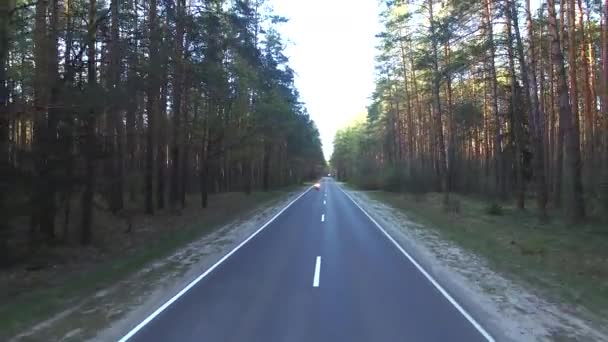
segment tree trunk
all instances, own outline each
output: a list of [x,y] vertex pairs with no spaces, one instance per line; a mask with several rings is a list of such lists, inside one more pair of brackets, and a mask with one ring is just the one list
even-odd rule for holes
[[502,137],[500,117],[498,109],[498,89],[496,68],[495,64],[496,52],[493,33],[492,10],[492,4],[491,0],[484,0],[484,13],[486,33],[490,50],[489,63],[489,76],[491,84],[492,110],[492,116],[494,120],[495,132],[494,150],[495,164],[495,180],[496,192],[500,194],[500,198],[505,198],[506,194],[502,192],[504,180],[503,172],[504,168],[504,162],[502,154]]
[[[7,72],[9,44],[9,28],[10,14],[15,6],[15,0],[8,0],[0,2],[0,213],[2,213],[5,205],[5,197],[8,192],[8,185],[5,180],[9,178],[9,170],[10,166],[9,161],[9,97]],[[0,240],[0,248],[7,248],[4,244],[4,240]],[[0,222],[0,231],[2,231],[6,222]],[[13,123],[13,130],[16,124]]]
[[[163,133],[160,133],[157,137],[157,154],[156,159],[157,165],[156,169],[157,173],[156,178],[157,183],[156,190],[157,195],[156,197],[157,203],[157,207],[159,210],[164,209],[165,205],[165,173],[167,156],[166,149],[165,138]],[[164,121],[166,121],[164,117],[159,119],[159,124],[162,125]]]
[[[200,182],[201,204],[201,208],[207,208],[208,204],[208,196],[209,174],[209,162],[208,158],[209,154],[209,136],[208,119],[209,111],[208,109],[204,122],[204,132],[201,147],[199,171],[200,173]],[[213,107],[209,106],[208,108],[210,109]]]
[[[420,101],[420,95],[418,89],[418,84],[416,76],[415,67],[415,62],[413,54],[410,54],[410,61],[409,59],[411,73],[411,77],[412,95],[415,100],[415,111],[418,115],[417,121],[418,129],[415,133],[415,136],[423,136],[424,124],[422,117],[423,116],[423,112]],[[425,157],[425,144],[424,140],[419,142],[416,138],[416,150],[418,154],[417,158],[420,164],[420,169],[424,171],[426,166]],[[409,51],[412,51],[411,40],[409,46]]]
[[582,0],[578,0],[578,30],[582,38],[580,44],[580,57],[583,76],[581,80],[583,84],[584,110],[584,153],[586,164],[586,168],[585,177],[587,184],[594,184],[594,172],[593,172],[595,160],[594,141],[594,137],[595,109],[593,103],[593,97],[592,93],[593,85],[592,77],[593,71],[591,67],[593,61],[587,54],[587,35],[585,29],[584,13],[582,6]]
[[[167,109],[167,103],[169,88],[169,53],[167,45],[163,43],[161,53],[163,58],[161,64],[162,76],[160,87],[160,99],[157,105],[156,114],[157,125],[154,133],[155,135],[157,150],[156,160],[157,168],[156,167],[157,175],[156,179],[157,183],[156,191],[157,209],[164,209],[165,205],[165,201],[166,187],[165,182],[167,165],[168,153],[167,149],[168,145],[168,133],[166,128],[169,124]],[[170,35],[167,29],[170,25],[170,19],[167,15],[165,25],[162,29],[165,37]]]
[[576,57],[577,53],[576,42],[576,33],[575,0],[568,0],[567,14],[568,20],[568,66],[570,86],[570,97],[572,109],[572,116],[575,121],[578,122],[579,110],[577,78]]
[[270,143],[267,137],[265,142],[264,142],[263,165],[263,190],[265,191],[269,191],[270,185],[270,155],[272,148]]
[[[72,180],[74,177],[74,164],[75,157],[73,153],[75,142],[74,135],[76,128],[74,114],[70,108],[63,108],[63,120],[65,127],[62,137],[63,143],[63,149],[66,151],[67,157],[65,161],[66,177],[67,181],[63,191],[64,215],[63,239],[66,243],[69,238],[69,220],[71,212],[71,200],[75,182]],[[66,23],[64,62],[63,93],[73,84],[76,70],[71,58],[71,52],[73,48],[73,15],[72,0],[65,0],[65,25]],[[62,99],[67,96],[62,93]]]
[[[608,0],[605,0],[603,6],[602,47],[602,63],[601,74],[602,86],[601,90],[602,108],[601,110],[603,119],[603,127],[600,128],[603,132],[602,142],[603,148],[602,168],[604,171],[603,180],[604,184],[608,184]],[[606,208],[608,211],[608,199],[606,202]]]
[[47,103],[47,93],[48,75],[46,58],[47,54],[45,46],[47,43],[46,35],[47,35],[46,12],[47,14],[48,1],[43,0],[37,2],[35,7],[34,44],[34,60],[35,64],[34,83],[34,115],[32,133],[32,151],[34,152],[35,164],[35,186],[31,201],[32,212],[30,220],[29,238],[31,245],[35,241],[36,229],[40,224],[41,218],[43,215],[43,205],[45,194],[45,190],[47,182],[44,181],[45,174],[45,158],[43,154],[43,146],[45,146],[44,136],[44,132]]
[[585,209],[581,179],[579,133],[573,114],[569,96],[563,55],[561,49],[557,28],[555,5],[555,0],[548,0],[549,18],[549,26],[552,38],[551,41],[551,50],[552,60],[558,74],[560,123],[563,124],[565,151],[566,149],[565,157],[568,173],[569,186],[568,197],[568,211],[571,221],[577,222],[585,217]]
[[[94,101],[88,111],[85,124],[85,187],[83,194],[82,201],[83,209],[81,231],[81,244],[85,245],[90,244],[92,238],[93,204],[95,180],[95,165],[96,139],[95,134],[96,110]],[[88,42],[87,49],[87,81],[90,94],[97,93],[96,56],[96,0],[89,0],[88,19],[89,24],[87,38]]]
[[[140,90],[138,86],[136,70],[138,66],[137,54],[138,50],[138,41],[131,45],[134,51],[129,51],[127,57],[127,72],[126,89],[132,90],[132,96],[129,96],[126,103],[126,116],[125,120],[126,126],[125,130],[126,132],[126,175],[128,187],[129,199],[133,203],[136,199],[136,185],[137,181],[135,176],[137,172],[137,148],[139,140],[137,137],[136,122],[136,114],[138,110],[138,99],[140,96]],[[127,5],[129,10],[129,15],[136,15],[137,10],[133,0],[129,0]],[[129,24],[130,29],[137,32],[137,22]]]
[[[521,113],[521,109],[519,105],[521,102],[519,86],[517,80],[514,60],[512,23],[515,18],[512,9],[515,5],[511,0],[507,0],[507,8],[506,12],[507,18],[507,45],[509,70],[511,75],[511,106],[512,128],[514,140],[513,143],[514,147],[513,156],[513,161],[515,169],[516,191],[516,200],[518,209],[522,210],[525,209],[525,184],[523,174],[523,167],[522,163],[523,157],[523,121]],[[525,62],[522,67],[525,67]]]
[[183,73],[183,47],[184,31],[183,18],[184,0],[176,0],[176,32],[174,53],[175,73],[173,79],[173,99],[172,103],[173,119],[173,130],[171,148],[171,157],[172,161],[171,176],[170,201],[172,207],[176,207],[179,201],[180,175],[180,167],[183,165],[180,159],[181,141],[181,117]]
[[110,4],[111,14],[112,19],[111,26],[110,56],[109,77],[109,91],[111,95],[111,100],[110,113],[112,132],[112,170],[110,205],[111,210],[114,214],[123,209],[124,204],[123,197],[124,189],[124,153],[123,138],[124,130],[120,107],[118,100],[120,88],[120,74],[119,19],[119,5],[118,0],[112,0]]
[[[58,46],[58,1],[37,1],[36,8],[34,34],[34,58],[36,66],[34,80],[34,103],[35,109],[34,128],[32,134],[36,164],[35,169],[37,174],[34,186],[35,192],[33,200],[33,214],[31,231],[34,232],[35,225],[39,225],[40,229],[48,240],[55,239],[55,227],[54,223],[56,211],[55,196],[57,183],[54,177],[57,164],[57,133],[58,117],[57,108],[58,94]],[[48,25],[46,19],[50,17]]]
[[438,49],[437,24],[434,20],[433,5],[433,0],[429,0],[429,9],[430,29],[432,49],[433,65],[432,87],[433,107],[434,111],[436,136],[438,143],[439,154],[438,166],[439,176],[441,184],[441,190],[444,195],[443,200],[444,207],[447,208],[449,199],[447,176],[447,165],[445,145],[443,130],[443,126],[442,111],[440,97],[440,85],[441,75],[439,70]]
[[[9,147],[9,98],[7,73],[9,44],[9,28],[10,14],[15,6],[15,0],[6,0],[0,3],[0,176],[4,180],[4,175],[8,175]],[[0,209],[2,208],[3,202],[4,185],[0,183]]]
[[416,147],[414,143],[414,136],[415,138],[413,123],[413,117],[411,100],[410,87],[408,79],[407,64],[406,52],[401,32],[400,33],[400,43],[401,59],[403,71],[404,87],[406,102],[406,126],[407,128],[404,133],[407,134],[407,160],[409,168],[408,173],[408,177],[412,177],[415,161]]
[[146,155],[145,178],[145,210],[147,214],[154,215],[154,205],[153,201],[154,185],[153,187],[155,165],[154,158],[156,143],[155,139],[158,104],[159,100],[159,87],[158,74],[160,67],[158,46],[160,39],[160,34],[158,25],[157,8],[157,0],[149,0],[149,30],[150,34],[149,49],[150,67],[148,71],[147,99],[146,112],[148,120],[148,124],[146,136]]
[[530,6],[530,0],[526,0],[526,6],[528,37],[528,59],[530,68],[528,70],[524,56],[524,50],[522,41],[517,22],[518,15],[517,11],[516,0],[514,0],[512,8],[515,22],[515,29],[522,73],[524,76],[525,86],[528,95],[530,107],[530,121],[532,140],[532,145],[534,153],[532,162],[533,164],[533,170],[536,187],[537,202],[540,220],[544,222],[547,220],[547,212],[546,208],[547,200],[547,194],[545,168],[544,135],[544,128],[545,116],[543,111],[539,106],[537,83],[535,53],[533,24]]
[[[190,156],[190,152],[193,141],[191,127],[188,123],[189,122],[188,111],[184,109],[184,116],[183,133],[184,135],[182,139],[184,143],[182,157],[181,159],[182,163],[181,169],[182,177],[180,184],[180,195],[182,208],[186,208],[186,197],[190,181],[190,171],[192,167]],[[193,111],[192,122],[197,122],[199,114],[199,100],[188,91],[188,86],[186,86],[184,102],[189,103],[191,98],[193,102]],[[187,80],[184,84],[189,84]]]
[[[446,162],[447,174],[447,184],[446,188],[447,192],[445,195],[446,199],[445,198],[446,203],[449,202],[449,193],[454,190],[454,182],[456,166],[456,162],[455,158],[456,152],[456,129],[454,121],[452,85],[452,77],[448,69],[444,73],[446,80],[447,110],[447,116],[449,132],[448,133],[448,144],[447,151],[448,153]],[[450,48],[449,41],[445,43],[444,50],[447,65],[451,64]]]

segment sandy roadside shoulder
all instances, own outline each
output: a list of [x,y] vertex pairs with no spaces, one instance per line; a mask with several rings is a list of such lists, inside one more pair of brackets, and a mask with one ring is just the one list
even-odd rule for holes
[[561,305],[549,302],[532,291],[493,271],[483,259],[441,238],[437,232],[413,222],[401,211],[369,197],[363,192],[344,189],[366,211],[429,273],[449,292],[451,296],[499,341],[553,341],[558,340],[579,341],[608,341],[608,332],[599,330],[587,322],[571,314]]

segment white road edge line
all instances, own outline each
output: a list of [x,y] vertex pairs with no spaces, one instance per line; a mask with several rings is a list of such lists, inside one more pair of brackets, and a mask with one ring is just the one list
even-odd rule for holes
[[320,277],[321,259],[321,257],[317,255],[316,260],[315,269],[313,283],[313,287],[319,287]]
[[321,222],[324,222],[325,220],[325,216],[323,213],[321,217]]
[[294,199],[263,225],[223,257],[195,279],[179,292],[157,309],[118,341],[119,342],[126,342],[157,316],[178,299],[209,274],[238,250],[257,235],[292,205],[309,191],[313,188],[310,187]]
[[476,329],[488,342],[495,342],[495,340],[472,316],[448,293],[425,269],[408,253],[385,231],[376,220],[369,215],[348,193],[338,186],[339,189],[363,212],[375,225],[407,258],[430,282]]

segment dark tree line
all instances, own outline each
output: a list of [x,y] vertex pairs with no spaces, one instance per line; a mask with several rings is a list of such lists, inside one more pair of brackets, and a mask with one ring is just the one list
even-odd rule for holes
[[494,0],[472,1],[434,0],[386,1],[382,19],[385,29],[380,35],[381,43],[377,63],[377,84],[366,122],[356,124],[341,131],[336,135],[331,163],[340,177],[370,188],[426,192],[439,191],[444,194],[444,204],[449,205],[450,192],[486,194],[495,202],[514,198],[519,209],[526,209],[528,197],[534,196],[540,219],[546,220],[548,207],[563,208],[572,222],[582,221],[591,209],[594,213],[608,213],[608,2],[580,0],[543,1],[537,10],[532,9],[530,0]]
[[151,215],[166,207],[177,210],[187,205],[187,194],[199,192],[201,208],[207,206],[208,194],[217,192],[266,190],[297,183],[317,175],[324,162],[318,132],[300,100],[294,85],[294,74],[283,51],[284,45],[276,28],[284,19],[274,14],[262,0],[8,0],[0,3],[0,218],[0,240],[4,242],[14,218],[29,216],[29,237],[33,243],[54,241],[66,236],[70,220],[78,220],[80,242],[87,245],[94,237],[95,211],[100,208],[120,215],[133,208],[141,208]]

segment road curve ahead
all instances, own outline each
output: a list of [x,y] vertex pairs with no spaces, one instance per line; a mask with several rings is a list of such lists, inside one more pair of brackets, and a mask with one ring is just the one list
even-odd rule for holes
[[254,236],[241,245],[123,337],[121,341],[153,342],[168,341],[192,342],[197,341],[350,341],[467,341],[493,341],[492,337],[435,282],[418,266],[330,179],[325,178],[319,191],[310,189],[293,202]]

